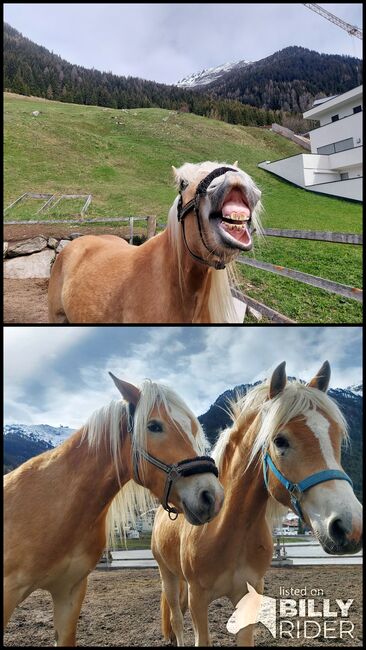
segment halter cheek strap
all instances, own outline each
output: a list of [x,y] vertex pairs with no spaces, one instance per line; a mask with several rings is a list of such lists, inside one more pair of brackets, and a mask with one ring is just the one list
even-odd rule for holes
[[319,472],[309,476],[298,483],[294,483],[290,481],[281,473],[273,462],[268,453],[264,453],[263,458],[263,470],[264,480],[267,490],[269,490],[268,481],[268,469],[270,469],[281,483],[288,491],[290,495],[291,504],[302,521],[304,520],[303,514],[301,509],[300,500],[303,493],[315,485],[332,480],[346,480],[351,486],[353,489],[353,483],[349,476],[344,471],[328,469]]
[[196,192],[194,198],[189,201],[184,207],[183,202],[182,193],[180,192],[179,200],[177,208],[177,216],[178,220],[182,225],[183,238],[186,247],[191,256],[197,261],[217,269],[225,269],[225,264],[219,260],[213,263],[208,261],[194,253],[189,246],[186,237],[184,219],[193,208],[195,213],[200,237],[203,244],[210,254],[211,255],[217,255],[213,250],[208,247],[203,236],[202,227],[199,210],[199,205],[201,200],[205,195],[213,179],[224,174],[229,171],[236,172],[239,170],[228,167],[221,167],[214,170],[203,179],[196,188]]
[[[214,461],[210,456],[199,456],[192,459],[186,459],[170,465],[164,463],[144,450],[140,448],[138,455],[157,467],[159,469],[167,474],[163,497],[160,503],[168,513],[170,519],[175,520],[180,512],[174,507],[169,505],[168,501],[172,487],[179,478],[201,473],[212,473],[218,478],[218,471]],[[139,459],[138,457],[134,464],[134,480],[141,485],[143,484],[140,478],[138,469]]]

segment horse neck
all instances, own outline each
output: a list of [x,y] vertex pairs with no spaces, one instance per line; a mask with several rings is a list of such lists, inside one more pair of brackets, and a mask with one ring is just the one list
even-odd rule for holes
[[[68,478],[67,488],[74,494],[75,501],[80,494],[84,497],[79,499],[81,509],[85,509],[85,500],[88,500],[88,510],[91,518],[99,516],[103,511],[107,511],[111,502],[122,486],[132,478],[131,459],[131,446],[127,435],[122,435],[122,440],[120,452],[120,459],[126,459],[118,462],[118,473],[110,451],[108,440],[102,440],[97,448],[90,447],[88,441],[83,435],[83,430],[81,429],[59,448],[60,452],[55,459],[59,461],[59,467],[66,466],[65,474]],[[57,474],[62,478],[62,470]]]
[[268,499],[268,493],[264,484],[263,473],[261,464],[255,461],[246,469],[255,434],[255,413],[246,418],[238,429],[234,424],[222,461],[222,470],[219,475],[225,491],[224,505],[220,514],[225,521],[225,525],[230,524],[235,530],[242,531],[244,536],[249,527],[258,526],[259,520],[264,520]]
[[167,228],[161,235],[162,259],[165,266],[164,274],[165,280],[169,278],[172,294],[171,298],[178,303],[185,322],[192,322],[197,323],[202,322],[207,323],[211,322],[208,306],[213,269],[206,265],[195,260],[189,253],[183,244],[182,249],[181,256],[179,257],[177,248],[174,244]]

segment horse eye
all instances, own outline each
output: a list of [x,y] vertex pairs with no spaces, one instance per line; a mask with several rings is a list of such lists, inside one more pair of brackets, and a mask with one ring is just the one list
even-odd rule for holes
[[150,432],[156,433],[160,432],[159,433],[163,431],[162,425],[160,422],[156,421],[152,420],[154,421],[150,421],[147,425],[147,427]]
[[274,443],[277,447],[281,449],[288,448],[289,446],[289,444],[287,440],[284,436],[280,435],[279,435],[274,439]]
[[180,191],[184,191],[188,185],[188,181],[183,179],[180,182]]

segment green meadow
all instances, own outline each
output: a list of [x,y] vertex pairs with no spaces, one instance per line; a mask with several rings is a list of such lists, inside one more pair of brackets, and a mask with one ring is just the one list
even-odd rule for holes
[[[232,125],[194,115],[159,109],[142,109],[120,110],[63,103],[4,93],[4,207],[8,205],[24,192],[68,194],[92,194],[93,198],[87,213],[88,218],[156,215],[159,224],[163,225],[176,194],[171,167],[190,162],[209,160],[232,163],[238,159],[240,167],[252,176],[262,191],[264,211],[262,218],[264,227],[275,227],[360,233],[362,229],[362,205],[314,194],[295,187],[258,168],[257,164],[264,160],[273,160],[303,152],[298,146],[265,129]],[[361,323],[362,307],[360,303],[266,272],[240,265],[244,291],[249,295],[301,323]],[[258,259],[298,270],[355,287],[362,287],[362,251],[360,246],[274,238],[267,238],[263,241],[256,240],[254,256]],[[6,213],[5,220],[76,218],[83,204],[82,200],[62,201],[56,208],[34,217],[42,202],[28,199]],[[34,110],[41,111],[37,117],[31,116]]]

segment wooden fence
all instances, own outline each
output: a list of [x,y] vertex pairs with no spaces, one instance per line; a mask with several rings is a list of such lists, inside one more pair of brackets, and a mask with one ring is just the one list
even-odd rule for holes
[[[362,289],[325,279],[293,269],[291,269],[243,256],[239,256],[236,262],[292,279],[296,281],[320,288],[332,293],[352,299],[362,303],[363,299],[363,293]],[[282,229],[268,229],[263,230],[264,235],[271,237],[278,237],[298,239],[303,239],[343,244],[362,245],[362,235],[350,233],[339,233],[316,231],[288,230]],[[233,291],[233,295],[237,298],[242,300],[266,317],[274,322],[291,323],[296,322],[244,294],[240,295]]]
[[144,216],[140,217],[110,217],[90,218],[86,218],[63,220],[56,219],[52,220],[29,220],[5,221],[3,225],[16,225],[37,224],[41,225],[46,224],[53,224],[57,225],[62,224],[72,225],[75,224],[86,225],[94,223],[116,223],[127,222],[129,225],[129,243],[133,244],[134,226],[134,222],[146,221],[146,237],[148,239],[155,235],[156,231],[156,216]]
[[[299,271],[295,269],[291,269],[243,256],[239,256],[236,261],[240,264],[249,266],[295,280],[362,303],[363,299],[363,293],[362,289],[343,284]],[[113,217],[85,218],[69,220],[15,221],[6,221],[4,225],[31,224],[80,224],[85,225],[95,223],[118,223],[125,222],[129,223],[129,243],[133,242],[134,221],[147,221],[147,240],[155,235],[157,228],[162,229],[167,225],[162,223],[157,223],[156,216],[143,216],[141,217]],[[268,237],[277,237],[327,242],[340,244],[359,245],[363,243],[362,235],[352,233],[294,230],[268,228],[263,230],[263,234]],[[233,296],[261,314],[272,322],[281,323],[295,324],[295,321],[247,295],[234,289],[232,291]]]

